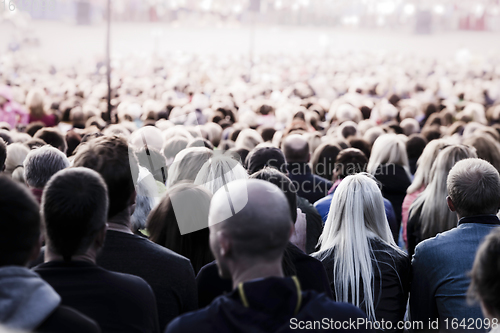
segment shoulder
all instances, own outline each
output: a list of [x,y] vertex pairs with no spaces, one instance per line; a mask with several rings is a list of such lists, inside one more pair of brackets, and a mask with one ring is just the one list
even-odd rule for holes
[[315,318],[331,318],[335,320],[341,320],[359,318],[366,318],[366,315],[358,308],[351,304],[333,301],[324,294],[313,291],[305,291],[303,294],[304,300],[308,303],[302,308],[307,312],[314,313]]
[[77,311],[69,307],[63,306],[59,306],[35,331],[41,333],[47,332],[54,333],[62,332],[89,333],[99,333],[101,331],[97,323],[91,319]]
[[317,209],[325,207],[330,205],[333,197],[333,194],[330,194],[325,197],[321,199],[320,199],[314,203],[314,207]]

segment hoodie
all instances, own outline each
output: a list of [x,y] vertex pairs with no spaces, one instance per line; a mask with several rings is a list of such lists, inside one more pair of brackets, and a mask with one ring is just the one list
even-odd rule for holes
[[26,330],[32,331],[45,321],[61,303],[61,299],[51,286],[41,279],[39,275],[26,268],[18,266],[7,266],[0,268],[0,323],[10,328]]
[[[203,309],[183,315],[175,319],[167,328],[166,333],[178,333],[200,332],[200,327],[204,333],[216,333],[237,332],[242,333],[273,332],[295,332],[296,328],[303,325],[308,321],[321,321],[325,318],[329,321],[352,321],[356,322],[358,318],[367,318],[362,311],[350,304],[334,302],[325,295],[312,291],[302,292],[297,279],[289,277],[285,278],[272,277],[264,279],[259,279],[246,282],[226,296],[221,296],[215,299],[210,305]],[[326,326],[314,332],[331,331]],[[357,332],[367,331],[361,327]]]

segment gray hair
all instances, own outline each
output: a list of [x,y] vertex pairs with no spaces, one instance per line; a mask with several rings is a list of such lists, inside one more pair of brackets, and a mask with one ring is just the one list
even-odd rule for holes
[[448,194],[452,201],[458,214],[462,217],[489,214],[497,214],[500,204],[500,176],[497,170],[489,163],[483,160],[471,158],[457,162],[450,172],[447,179],[447,186]]
[[51,177],[60,170],[70,167],[70,163],[66,155],[56,148],[47,145],[42,147],[31,150],[24,161],[24,177],[28,186],[34,188],[43,189]]

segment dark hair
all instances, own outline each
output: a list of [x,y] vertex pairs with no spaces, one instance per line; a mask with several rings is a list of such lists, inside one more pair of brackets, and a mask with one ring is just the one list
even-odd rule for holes
[[39,130],[45,127],[45,125],[43,122],[39,121],[34,121],[36,122],[32,122],[26,126],[26,133],[33,137],[38,130]]
[[103,178],[107,185],[109,200],[109,206],[108,217],[110,218],[127,208],[130,204],[130,200],[135,190],[134,180],[138,174],[138,163],[134,152],[129,148],[125,138],[118,136],[103,136],[90,141],[79,147],[74,160],[74,166],[86,167],[97,171]]
[[211,150],[214,150],[214,145],[207,139],[198,137],[198,138],[193,139],[191,142],[190,141],[186,148],[197,147],[205,147]]
[[354,148],[349,148],[341,151],[338,155],[335,162],[335,171],[338,178],[342,179],[348,176],[357,174],[362,172],[366,172],[366,170],[368,163],[368,159],[362,151],[358,149]]
[[42,214],[47,243],[51,250],[63,257],[65,261],[71,261],[72,256],[86,251],[92,244],[97,233],[105,227],[108,207],[108,200],[106,186],[101,176],[95,171],[84,168],[70,168],[56,173],[46,185],[42,198]]
[[427,126],[422,129],[421,133],[427,140],[429,142],[433,140],[441,138],[441,132],[438,126],[433,125],[431,126]]
[[19,266],[24,266],[28,263],[31,254],[34,248],[39,241],[40,237],[40,223],[39,206],[32,194],[23,186],[8,177],[0,176],[0,227],[2,231],[0,233],[0,266],[8,266],[12,265]]
[[73,155],[74,152],[77,146],[81,143],[82,139],[80,135],[75,132],[71,130],[66,133],[66,140],[68,148],[66,153],[68,157]]
[[423,135],[419,134],[413,134],[411,135],[410,135],[406,143],[406,148],[407,154],[409,159],[417,160],[421,155],[426,146],[428,141],[427,140]]
[[371,144],[367,141],[361,138],[357,138],[356,137],[352,138],[349,138],[348,142],[349,144],[352,148],[356,148],[362,151],[368,159],[370,158],[371,150]]
[[0,138],[3,139],[7,146],[8,145],[14,142],[13,141],[13,140],[10,132],[6,130],[2,129],[0,129]]
[[35,133],[34,138],[42,139],[44,141],[48,144],[58,149],[64,153],[66,154],[67,148],[68,148],[65,137],[64,136],[59,130],[52,128],[42,128]]
[[262,137],[264,142],[271,142],[276,132],[276,130],[272,127],[266,127],[262,126],[258,128],[259,135],[260,134]]
[[329,180],[332,180],[335,167],[335,161],[338,155],[342,150],[342,149],[339,145],[331,143],[323,143],[316,149],[313,155],[311,160],[312,168],[313,173]]
[[[173,186],[162,199],[156,208],[151,211],[147,221],[147,229],[150,235],[150,240],[175,252],[190,259],[192,265],[196,274],[205,265],[209,263],[214,259],[211,252],[209,242],[208,216],[211,197],[210,193],[202,188],[191,184],[184,183]],[[182,235],[179,228],[178,223],[185,223],[177,219],[174,206],[172,202],[175,196],[179,196],[183,201],[183,205],[193,207],[198,218],[207,219],[202,223],[206,224],[204,228],[193,232]]]
[[5,168],[5,164],[7,153],[7,146],[3,139],[1,137],[0,140],[0,172],[3,172]]
[[297,190],[294,185],[292,181],[283,173],[274,168],[270,167],[266,167],[261,170],[251,175],[250,178],[254,179],[258,179],[262,180],[267,181],[277,186],[285,195],[288,201],[290,208],[291,215],[293,223],[295,223],[297,216]]
[[47,145],[47,143],[41,139],[37,139],[33,138],[23,143],[31,150],[35,148],[43,147],[43,146]]
[[493,317],[500,318],[500,312],[500,281],[499,277],[500,273],[500,228],[495,228],[485,239],[477,251],[472,270],[470,274],[471,282],[468,291],[468,296],[469,300],[482,301],[486,308]]

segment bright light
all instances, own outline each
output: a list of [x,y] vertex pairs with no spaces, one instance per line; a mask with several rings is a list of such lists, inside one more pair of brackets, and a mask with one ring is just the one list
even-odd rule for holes
[[445,7],[444,6],[439,4],[440,5],[435,5],[434,8],[434,12],[439,15],[440,15],[444,14],[445,10]]
[[404,12],[405,14],[410,16],[414,14],[415,12],[415,5],[411,4],[406,4],[404,7]]
[[479,4],[478,4],[475,9],[475,13],[477,17],[479,17],[483,16],[484,12],[485,9],[483,5]]
[[204,0],[200,5],[201,9],[205,11],[210,11],[212,4],[212,0]]
[[310,3],[310,0],[301,0],[300,3],[301,6],[304,7],[309,7]]
[[351,15],[353,16],[346,16],[342,18],[342,21],[344,25],[351,25],[355,26],[359,24],[359,17],[355,15]]
[[392,1],[384,1],[377,4],[377,12],[384,15],[389,15],[393,13],[395,11],[396,7],[396,3]]
[[381,16],[380,15],[377,19],[377,25],[380,26],[384,26],[385,24],[385,18]]
[[275,8],[276,10],[280,10],[282,8],[283,4],[281,0],[277,0],[275,3]]
[[300,9],[300,5],[297,3],[296,3],[292,5],[292,10],[294,11],[298,11]]

